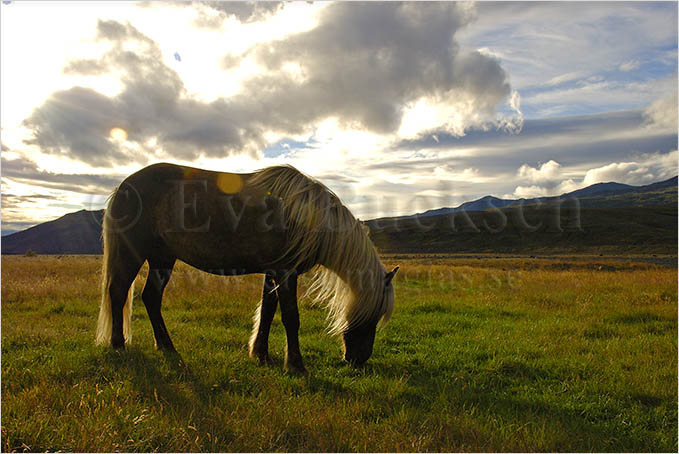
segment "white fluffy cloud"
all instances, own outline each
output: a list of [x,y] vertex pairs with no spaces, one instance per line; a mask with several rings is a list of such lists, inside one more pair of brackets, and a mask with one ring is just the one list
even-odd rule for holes
[[677,175],[678,159],[678,154],[676,150],[669,153],[658,153],[642,155],[638,157],[635,161],[614,163],[601,167],[588,170],[583,179],[582,186],[588,186],[596,183],[609,182],[615,182],[633,185],[643,185],[670,178]]
[[521,198],[530,198],[557,195],[577,189],[578,185],[571,179],[564,179],[562,165],[554,160],[551,160],[540,165],[539,168],[533,167],[526,164],[522,165],[517,172],[517,176],[520,180],[535,183],[529,186],[518,186],[514,192],[515,196]]
[[[517,186],[512,195],[519,198],[527,198],[559,195],[598,183],[614,182],[638,186],[644,185],[668,179],[678,174],[679,156],[677,150],[666,153],[650,153],[639,155],[634,161],[620,162],[615,162],[602,166],[586,170],[582,176],[568,178],[562,166],[558,162],[551,160],[537,168],[524,164],[518,170],[517,175],[521,180],[535,184]],[[577,172],[571,170],[570,175]]]
[[532,198],[554,196],[574,191],[582,187],[572,179],[568,179],[562,181],[555,185],[549,186],[529,185],[531,186],[517,186],[513,194],[514,197],[521,198]]
[[527,179],[532,182],[549,182],[561,176],[561,165],[557,162],[553,160],[549,160],[548,162],[541,164],[539,168],[535,168],[525,164],[520,167],[517,173],[518,178]]
[[649,125],[649,126],[672,131],[677,131],[678,125],[678,92],[674,90],[674,92],[665,97],[658,99],[645,110],[644,115]]

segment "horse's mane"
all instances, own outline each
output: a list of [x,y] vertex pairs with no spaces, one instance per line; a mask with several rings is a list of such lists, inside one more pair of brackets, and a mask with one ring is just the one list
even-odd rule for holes
[[386,272],[364,227],[341,202],[333,192],[320,182],[303,174],[291,166],[274,166],[257,171],[250,179],[248,184],[281,199],[284,205],[289,247],[282,257],[293,262],[295,267],[304,263],[317,264],[308,293],[315,303],[321,303],[328,307],[330,324],[329,331],[334,334],[342,333],[367,321],[387,322],[393,310],[393,294],[384,291],[384,278]]

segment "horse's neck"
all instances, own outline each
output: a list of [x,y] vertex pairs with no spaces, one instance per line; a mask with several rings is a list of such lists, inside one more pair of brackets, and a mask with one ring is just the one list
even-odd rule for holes
[[[384,270],[374,248],[370,247],[365,250],[361,257],[357,257],[354,264],[354,260],[347,261],[337,257],[323,260],[321,264],[335,273],[353,290],[355,294],[359,294],[364,287],[373,283],[378,278],[377,274]],[[345,246],[350,248],[350,245]]]

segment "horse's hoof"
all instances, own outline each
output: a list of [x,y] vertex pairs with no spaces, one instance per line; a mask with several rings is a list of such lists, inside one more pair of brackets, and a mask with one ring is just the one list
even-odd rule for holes
[[250,357],[257,360],[259,365],[261,366],[268,365],[272,364],[272,361],[268,353],[269,352],[262,352],[250,351],[249,354]]
[[298,365],[286,364],[285,367],[286,372],[290,374],[291,375],[298,376],[302,376],[309,377],[310,375],[306,368],[302,365]]
[[124,350],[125,348],[125,344],[124,340],[122,341],[112,341],[111,343],[111,347],[115,350]]
[[161,352],[166,353],[176,354],[177,352],[173,345],[170,345],[156,344],[156,350]]
[[268,354],[266,355],[257,356],[255,357],[257,360],[259,365],[262,366],[266,366],[271,365],[274,363]]

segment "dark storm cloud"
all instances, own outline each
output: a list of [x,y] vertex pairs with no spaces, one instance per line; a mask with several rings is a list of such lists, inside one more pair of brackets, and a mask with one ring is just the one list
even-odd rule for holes
[[[177,73],[165,65],[158,45],[132,26],[113,21],[99,21],[97,29],[97,39],[112,42],[112,47],[99,60],[71,60],[63,70],[75,74],[120,73],[124,89],[117,96],[109,97],[87,88],[78,87],[54,93],[23,122],[34,133],[29,143],[39,145],[45,152],[70,156],[96,166],[111,166],[123,162],[144,162],[148,153],[146,143],[153,138],[166,157],[193,160],[201,156],[222,157],[232,153],[260,154],[267,144],[264,135],[268,130],[286,134],[310,133],[317,122],[331,117],[350,127],[360,127],[378,133],[393,133],[398,130],[405,106],[421,97],[464,100],[473,114],[488,116],[510,92],[507,76],[497,61],[474,51],[462,51],[453,39],[456,32],[473,18],[468,6],[449,3],[336,3],[323,8],[318,27],[310,31],[251,48],[244,57],[251,57],[267,68],[267,72],[246,80],[241,91],[234,96],[207,103],[189,98]],[[141,150],[121,147],[109,138],[109,131],[115,127],[126,129],[129,142],[135,142]],[[298,64],[304,77],[300,80],[285,69],[290,62]],[[215,5],[225,10],[241,6]],[[136,44],[131,52],[129,43]]]

